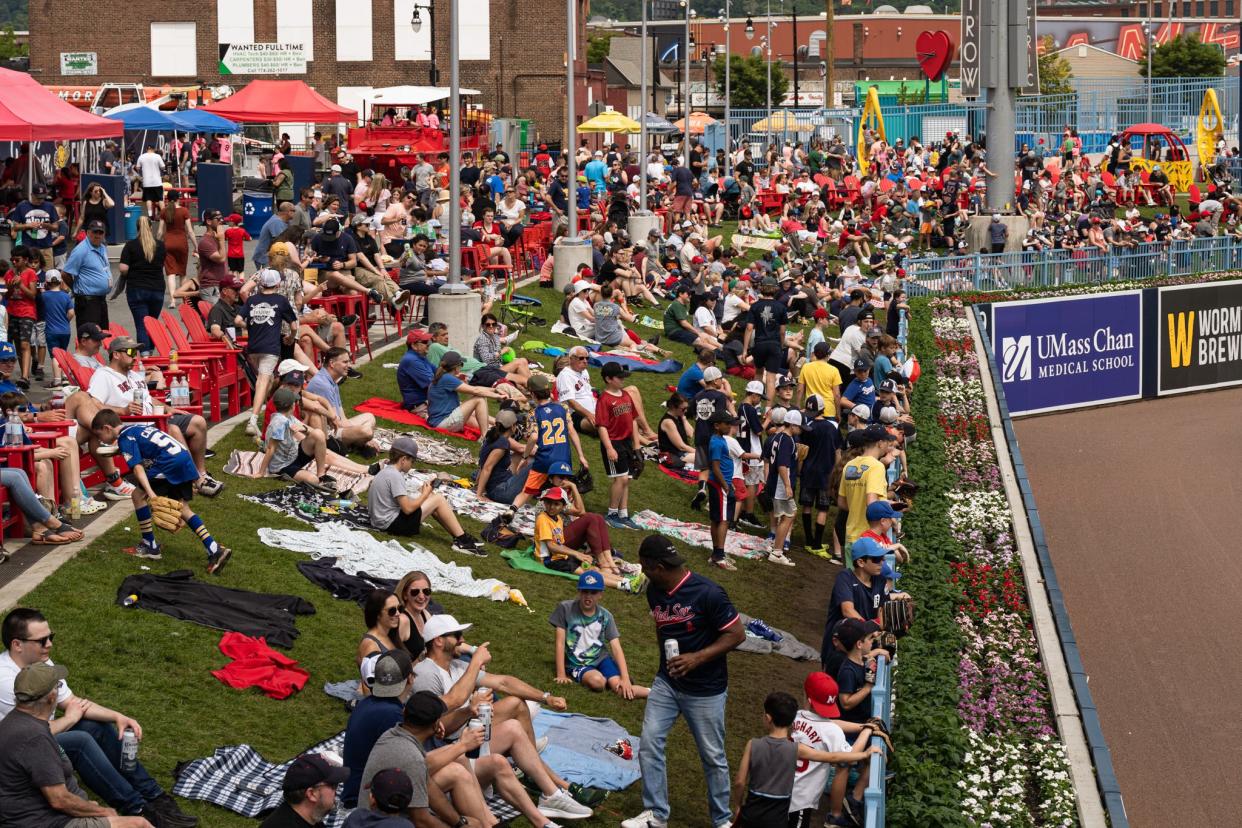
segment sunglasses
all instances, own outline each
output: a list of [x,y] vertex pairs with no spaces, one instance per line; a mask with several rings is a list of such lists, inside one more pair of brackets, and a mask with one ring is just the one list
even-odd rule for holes
[[484,323],[483,327],[486,328],[493,328],[497,327],[497,323],[493,322],[486,322],[488,323]]
[[400,607],[389,607],[385,609],[385,612],[388,616],[393,617],[398,615],[400,611]]
[[429,597],[433,594],[433,590],[429,587],[425,588],[413,588],[413,587],[406,591],[407,596],[415,596],[421,594],[424,596]]
[[133,348],[128,348],[120,351],[120,353],[131,356],[135,356],[138,354],[138,350]]
[[40,638],[22,638],[17,640],[25,642],[38,644],[41,647],[46,647],[52,643],[56,633],[49,633],[48,635]]
[[584,360],[588,359],[588,356],[585,356],[571,355],[570,359],[577,360]]

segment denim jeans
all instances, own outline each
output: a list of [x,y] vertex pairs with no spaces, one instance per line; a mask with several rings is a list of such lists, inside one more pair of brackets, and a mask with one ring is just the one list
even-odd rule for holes
[[644,808],[652,810],[657,819],[668,823],[670,812],[665,753],[668,734],[679,715],[684,717],[698,748],[708,788],[709,809],[712,825],[718,826],[730,820],[730,780],[725,744],[725,708],[727,692],[712,696],[693,696],[676,691],[658,675],[653,682],[646,705],[641,738],[639,759],[642,776],[642,796]]
[[120,771],[122,743],[114,726],[110,724],[83,719],[72,728],[57,735],[56,739],[69,758],[83,783],[110,806],[122,814],[131,815],[140,813],[145,803],[162,796],[164,791],[139,762],[129,774]]
[[7,468],[0,468],[0,485],[4,486],[8,491],[10,499],[29,521],[33,523],[46,523],[50,516],[49,512],[42,504],[33,490],[28,476],[23,469]]
[[503,485],[495,488],[489,486],[488,497],[498,503],[511,504],[524,487],[530,472],[530,466],[528,465],[515,474]]
[[144,319],[149,316],[158,320],[164,308],[165,290],[157,291],[145,288],[127,287],[125,292],[126,300],[131,312],[137,332],[137,338],[142,350],[147,351],[152,349],[153,345],[145,326]]

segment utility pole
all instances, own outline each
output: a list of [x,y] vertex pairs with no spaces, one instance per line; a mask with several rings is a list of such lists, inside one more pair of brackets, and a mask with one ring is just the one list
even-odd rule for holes
[[825,37],[823,43],[823,59],[826,69],[824,81],[825,94],[824,105],[825,109],[833,108],[834,76],[834,0],[825,0]]
[[799,48],[798,37],[798,21],[796,5],[797,0],[793,0],[792,11],[793,60],[794,103],[795,108],[799,106],[799,57],[798,52]]

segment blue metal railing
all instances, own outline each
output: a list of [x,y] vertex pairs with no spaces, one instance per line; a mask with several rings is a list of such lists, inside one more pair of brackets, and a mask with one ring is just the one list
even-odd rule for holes
[[905,288],[910,296],[934,296],[955,293],[1001,291],[1021,287],[1045,288],[1076,284],[1094,284],[1219,271],[1242,268],[1242,241],[1225,235],[1182,241],[1143,244],[1130,248],[1114,248],[1106,252],[1080,249],[1031,252],[982,253],[911,259],[904,264],[908,277]]
[[[883,740],[877,736],[872,736],[871,745],[880,748],[880,752],[873,754],[870,760],[868,786],[864,792],[865,828],[883,828],[886,823],[886,785],[887,757]],[[871,693],[873,714],[883,720],[886,726],[891,729],[892,701],[892,671],[887,655],[881,654],[877,659],[876,680]]]

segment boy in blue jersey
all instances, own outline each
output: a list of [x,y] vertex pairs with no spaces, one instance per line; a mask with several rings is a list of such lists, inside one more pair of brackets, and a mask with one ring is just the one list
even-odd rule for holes
[[876,401],[876,388],[871,376],[871,367],[864,359],[858,358],[853,365],[853,378],[849,383],[842,395],[841,404],[845,410],[850,410],[859,405],[865,406],[869,409],[873,409]]
[[119,415],[111,409],[104,409],[94,416],[91,429],[103,444],[115,444],[128,463],[138,484],[134,489],[132,498],[143,539],[134,553],[139,557],[154,560],[162,559],[162,549],[155,538],[150,499],[158,495],[181,501],[181,516],[200,539],[208,555],[207,573],[215,575],[220,572],[231,556],[232,550],[220,545],[213,539],[202,521],[187,505],[194,495],[194,485],[200,476],[188,448],[153,425],[141,423],[123,425]]
[[535,399],[534,424],[527,442],[525,455],[534,459],[523,490],[515,497],[512,506],[515,511],[540,494],[548,485],[549,469],[558,464],[568,464],[572,469],[571,446],[578,457],[582,470],[588,468],[579,435],[566,408],[559,403],[551,400],[551,382],[546,375],[532,374],[526,386]]
[[736,508],[736,496],[732,483],[734,465],[725,436],[730,434],[737,419],[726,410],[719,410],[713,416],[712,423],[715,430],[708,443],[709,473],[707,482],[709,489],[709,520],[713,547],[710,562],[715,567],[732,571],[737,568],[726,558],[725,549],[728,528],[733,519]]

